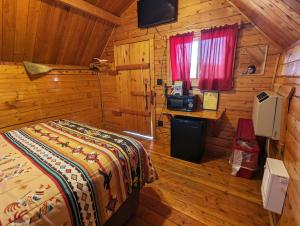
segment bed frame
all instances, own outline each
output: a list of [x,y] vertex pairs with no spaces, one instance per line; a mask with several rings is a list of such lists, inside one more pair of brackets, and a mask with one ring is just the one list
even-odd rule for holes
[[140,189],[135,189],[131,195],[128,198],[117,211],[107,222],[104,226],[119,226],[123,225],[133,216],[137,209],[138,208],[139,198]]

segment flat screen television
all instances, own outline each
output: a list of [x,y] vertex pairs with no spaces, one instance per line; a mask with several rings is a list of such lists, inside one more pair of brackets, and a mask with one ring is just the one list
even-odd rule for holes
[[176,21],[177,21],[178,13],[178,0],[139,0],[137,1],[138,9],[138,27],[141,28],[146,28],[154,26],[171,22]]

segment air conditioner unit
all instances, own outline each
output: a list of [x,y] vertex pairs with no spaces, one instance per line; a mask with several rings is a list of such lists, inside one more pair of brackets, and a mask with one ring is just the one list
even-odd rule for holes
[[257,136],[261,136],[271,138],[275,140],[279,140],[280,136],[280,132],[282,112],[283,97],[273,92],[269,91],[264,91],[255,96],[254,101],[252,117],[255,133]]
[[282,161],[275,159],[267,158],[264,173],[261,189],[262,195],[263,204],[264,208],[271,211],[276,213],[281,214],[285,199],[289,181],[289,176],[287,171]]

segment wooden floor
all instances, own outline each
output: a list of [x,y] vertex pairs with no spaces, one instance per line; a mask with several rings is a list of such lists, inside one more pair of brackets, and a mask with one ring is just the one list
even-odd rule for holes
[[153,161],[159,175],[159,180],[143,188],[140,197],[140,203],[139,208],[135,216],[129,221],[128,226],[146,226],[153,225],[157,226],[168,225],[210,225],[259,226],[269,225],[268,213],[262,209],[260,191],[261,180],[248,180],[231,176],[230,166],[228,162],[229,157],[228,154],[206,153],[202,164],[195,164],[172,158],[169,154],[169,147],[158,143],[144,141],[143,144],[151,153]]

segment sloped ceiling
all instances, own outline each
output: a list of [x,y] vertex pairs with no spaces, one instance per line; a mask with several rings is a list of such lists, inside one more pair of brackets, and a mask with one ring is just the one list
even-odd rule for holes
[[136,0],[85,0],[85,1],[102,8],[109,12],[119,16]]
[[230,0],[236,7],[254,23],[271,39],[282,47],[286,48],[288,47],[300,39],[300,4],[299,0]]
[[[105,21],[86,14],[78,10],[66,6],[54,0],[0,0],[0,60],[5,61],[20,62],[26,60],[38,63],[78,65],[88,65],[94,57],[100,56],[115,25]],[[110,12],[116,15],[120,15],[133,0],[85,0]]]
[[[40,63],[57,64],[80,65],[88,65],[94,57],[100,56],[115,25],[84,13],[76,9],[68,7],[55,0],[0,0],[0,60],[20,62],[26,60]],[[283,48],[286,48],[295,42],[300,39],[300,4],[299,0],[228,0],[233,4],[246,16],[254,23],[271,39]],[[115,15],[119,16],[136,0],[84,0],[87,2],[103,9]]]

